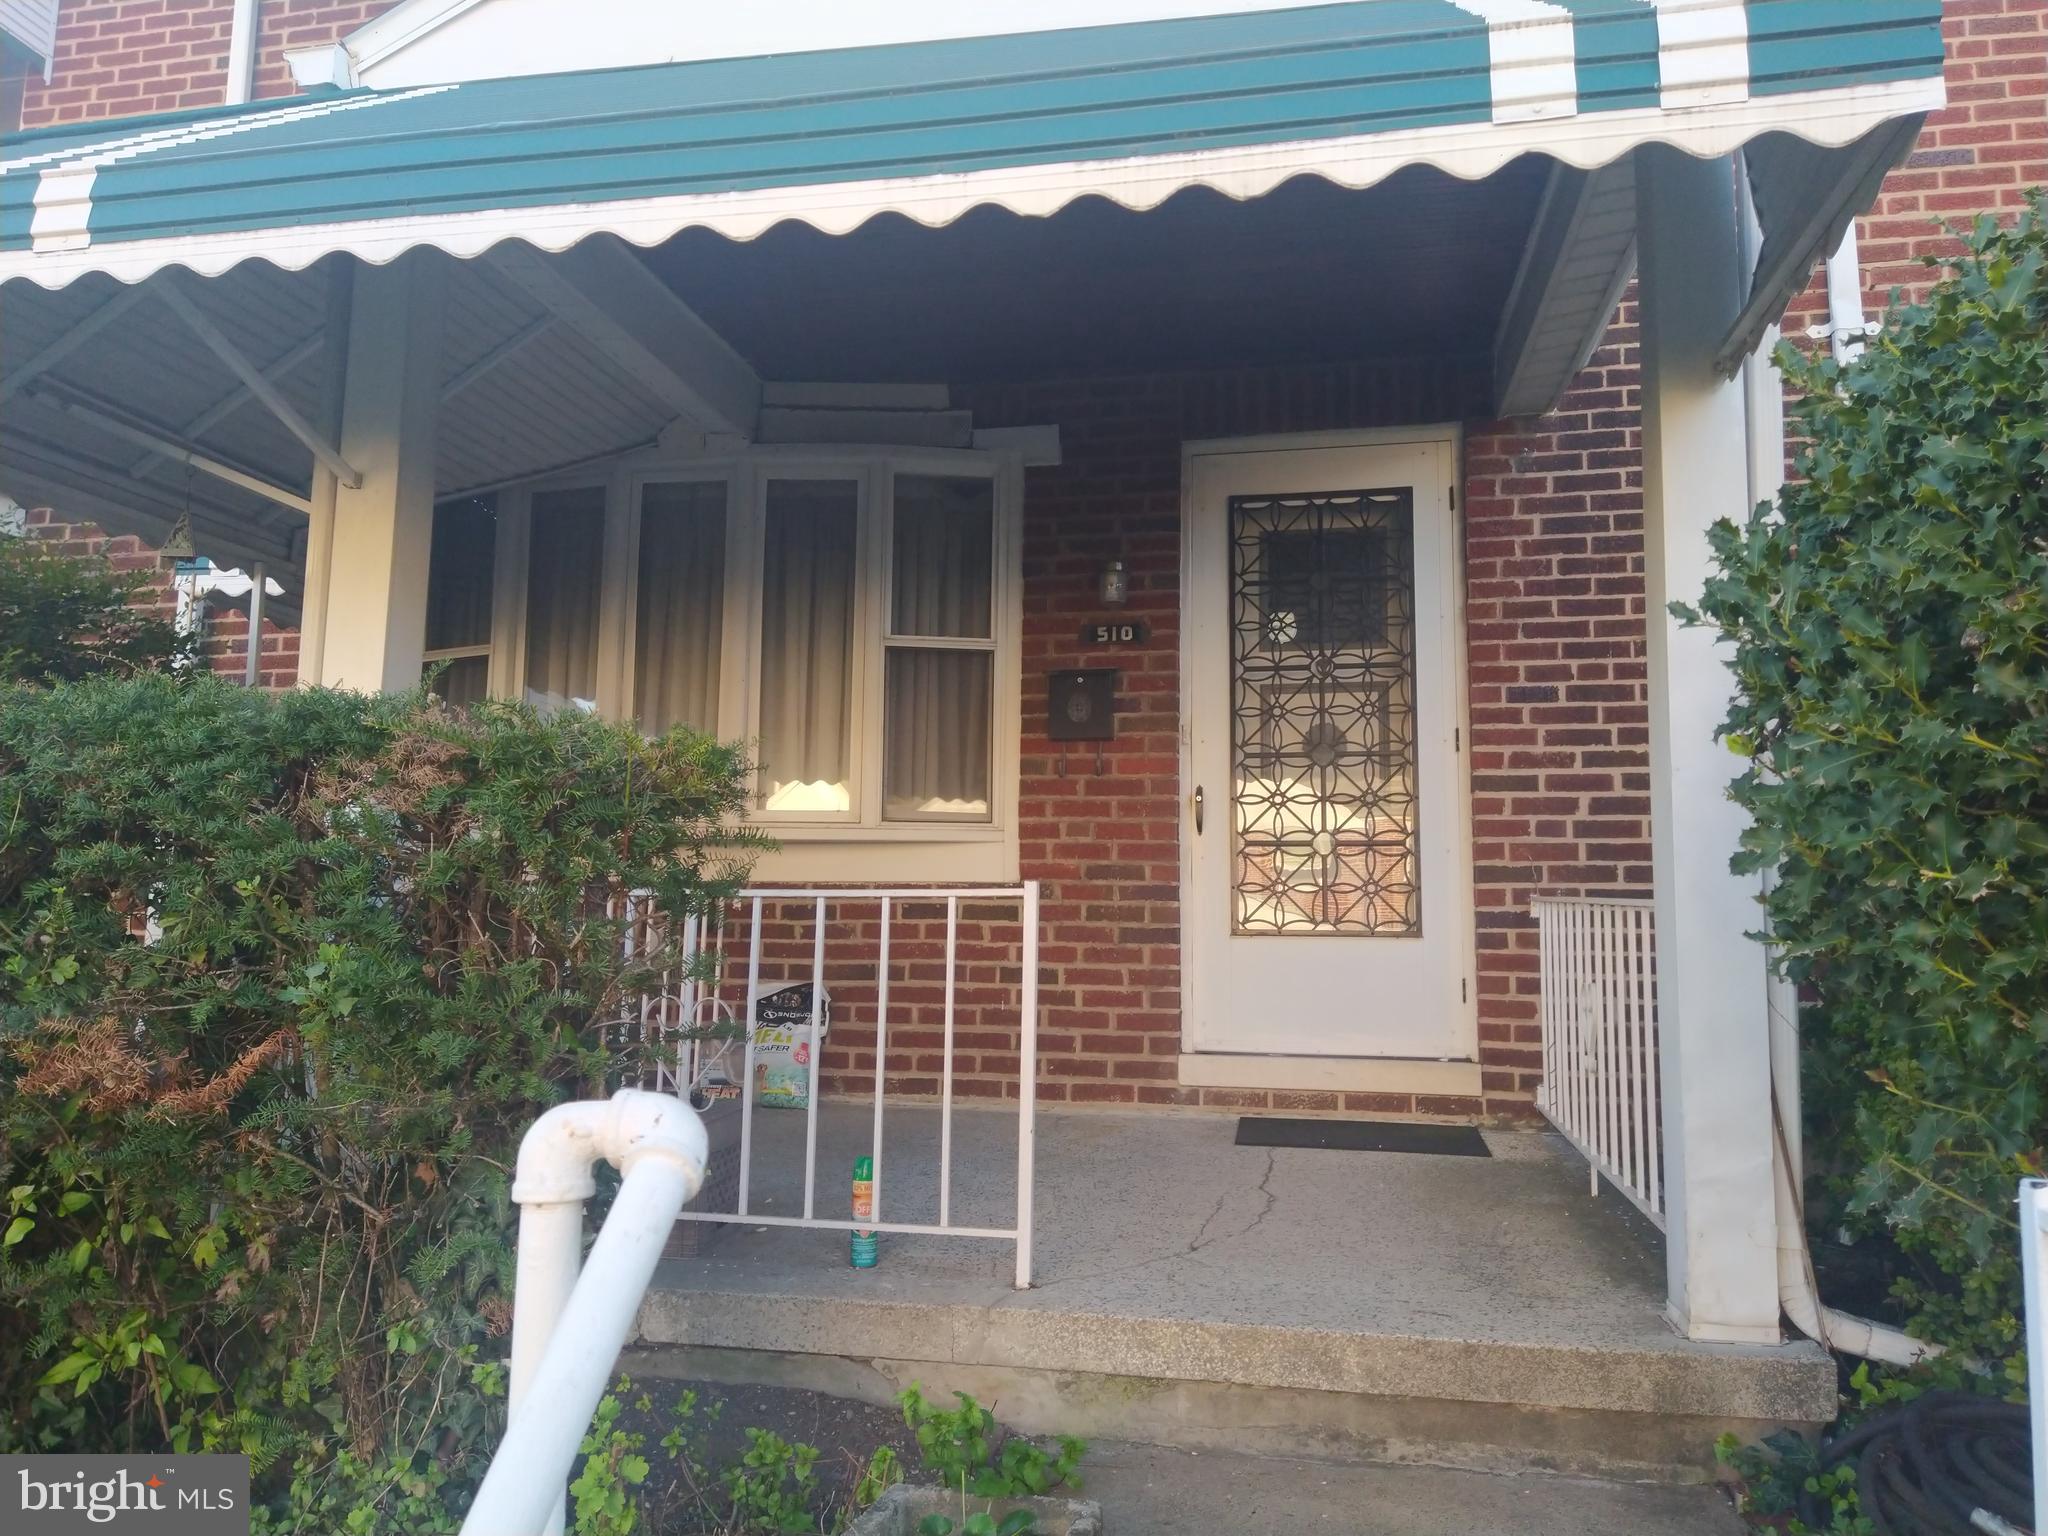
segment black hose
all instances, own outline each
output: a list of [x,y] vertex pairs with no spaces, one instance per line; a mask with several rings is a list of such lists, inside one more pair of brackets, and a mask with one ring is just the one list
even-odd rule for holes
[[[1981,1509],[2024,1531],[2032,1516],[2030,1425],[2027,1406],[1953,1392],[1931,1392],[1876,1413],[1821,1446],[1819,1460],[1822,1470],[1853,1465],[1860,1509],[1879,1536],[1981,1536],[1971,1517]],[[1815,1530],[1825,1530],[1831,1518],[1819,1493],[1802,1493],[1800,1519]]]

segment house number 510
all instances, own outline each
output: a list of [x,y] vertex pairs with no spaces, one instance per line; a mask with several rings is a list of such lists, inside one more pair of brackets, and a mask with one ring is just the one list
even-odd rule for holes
[[1146,641],[1149,632],[1144,620],[1122,620],[1087,624],[1081,628],[1080,639],[1083,645],[1105,646],[1139,644]]

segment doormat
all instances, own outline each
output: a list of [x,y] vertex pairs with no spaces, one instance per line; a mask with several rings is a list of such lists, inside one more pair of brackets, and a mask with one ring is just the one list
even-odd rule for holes
[[1236,1145],[1307,1149],[1405,1153],[1486,1158],[1492,1156],[1479,1130],[1470,1126],[1425,1124],[1421,1123],[1247,1116],[1239,1118]]

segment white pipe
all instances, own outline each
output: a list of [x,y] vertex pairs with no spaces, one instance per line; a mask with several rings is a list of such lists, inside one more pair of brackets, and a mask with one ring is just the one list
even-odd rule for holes
[[224,99],[227,105],[247,103],[253,96],[258,34],[260,25],[259,0],[234,0]]
[[1839,244],[1826,260],[1826,275],[1829,310],[1829,338],[1835,362],[1845,365],[1863,352],[1868,331],[1863,304],[1856,224],[1853,217],[1846,226]]
[[[541,1116],[522,1141],[511,1196],[522,1208],[507,1432],[463,1525],[464,1536],[536,1536],[561,1529],[565,1484],[583,1435],[607,1384],[677,1215],[701,1185],[709,1145],[700,1119],[683,1101],[668,1094],[625,1088],[608,1101],[561,1105]],[[595,1190],[591,1170],[601,1157],[623,1172],[621,1187],[583,1270],[577,1275],[582,1203]]]
[[1785,1314],[1800,1331],[1830,1349],[1903,1368],[1944,1352],[1941,1347],[1892,1327],[1822,1304],[1808,1242],[1803,1199],[1803,1150],[1800,1139],[1799,999],[1796,984],[1772,971],[1766,983],[1770,1041],[1775,1212],[1780,1303]]

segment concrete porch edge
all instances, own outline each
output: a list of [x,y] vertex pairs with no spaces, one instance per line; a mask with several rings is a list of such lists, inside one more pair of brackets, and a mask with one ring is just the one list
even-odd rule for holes
[[1808,1423],[1826,1422],[1837,1412],[1833,1359],[1809,1340],[1776,1347],[1696,1345],[1665,1350],[1533,1344],[1298,1329],[1245,1323],[1106,1316],[955,1302],[888,1302],[663,1288],[658,1281],[641,1313],[638,1340],[649,1345],[706,1347],[1290,1389],[1557,1409]]

